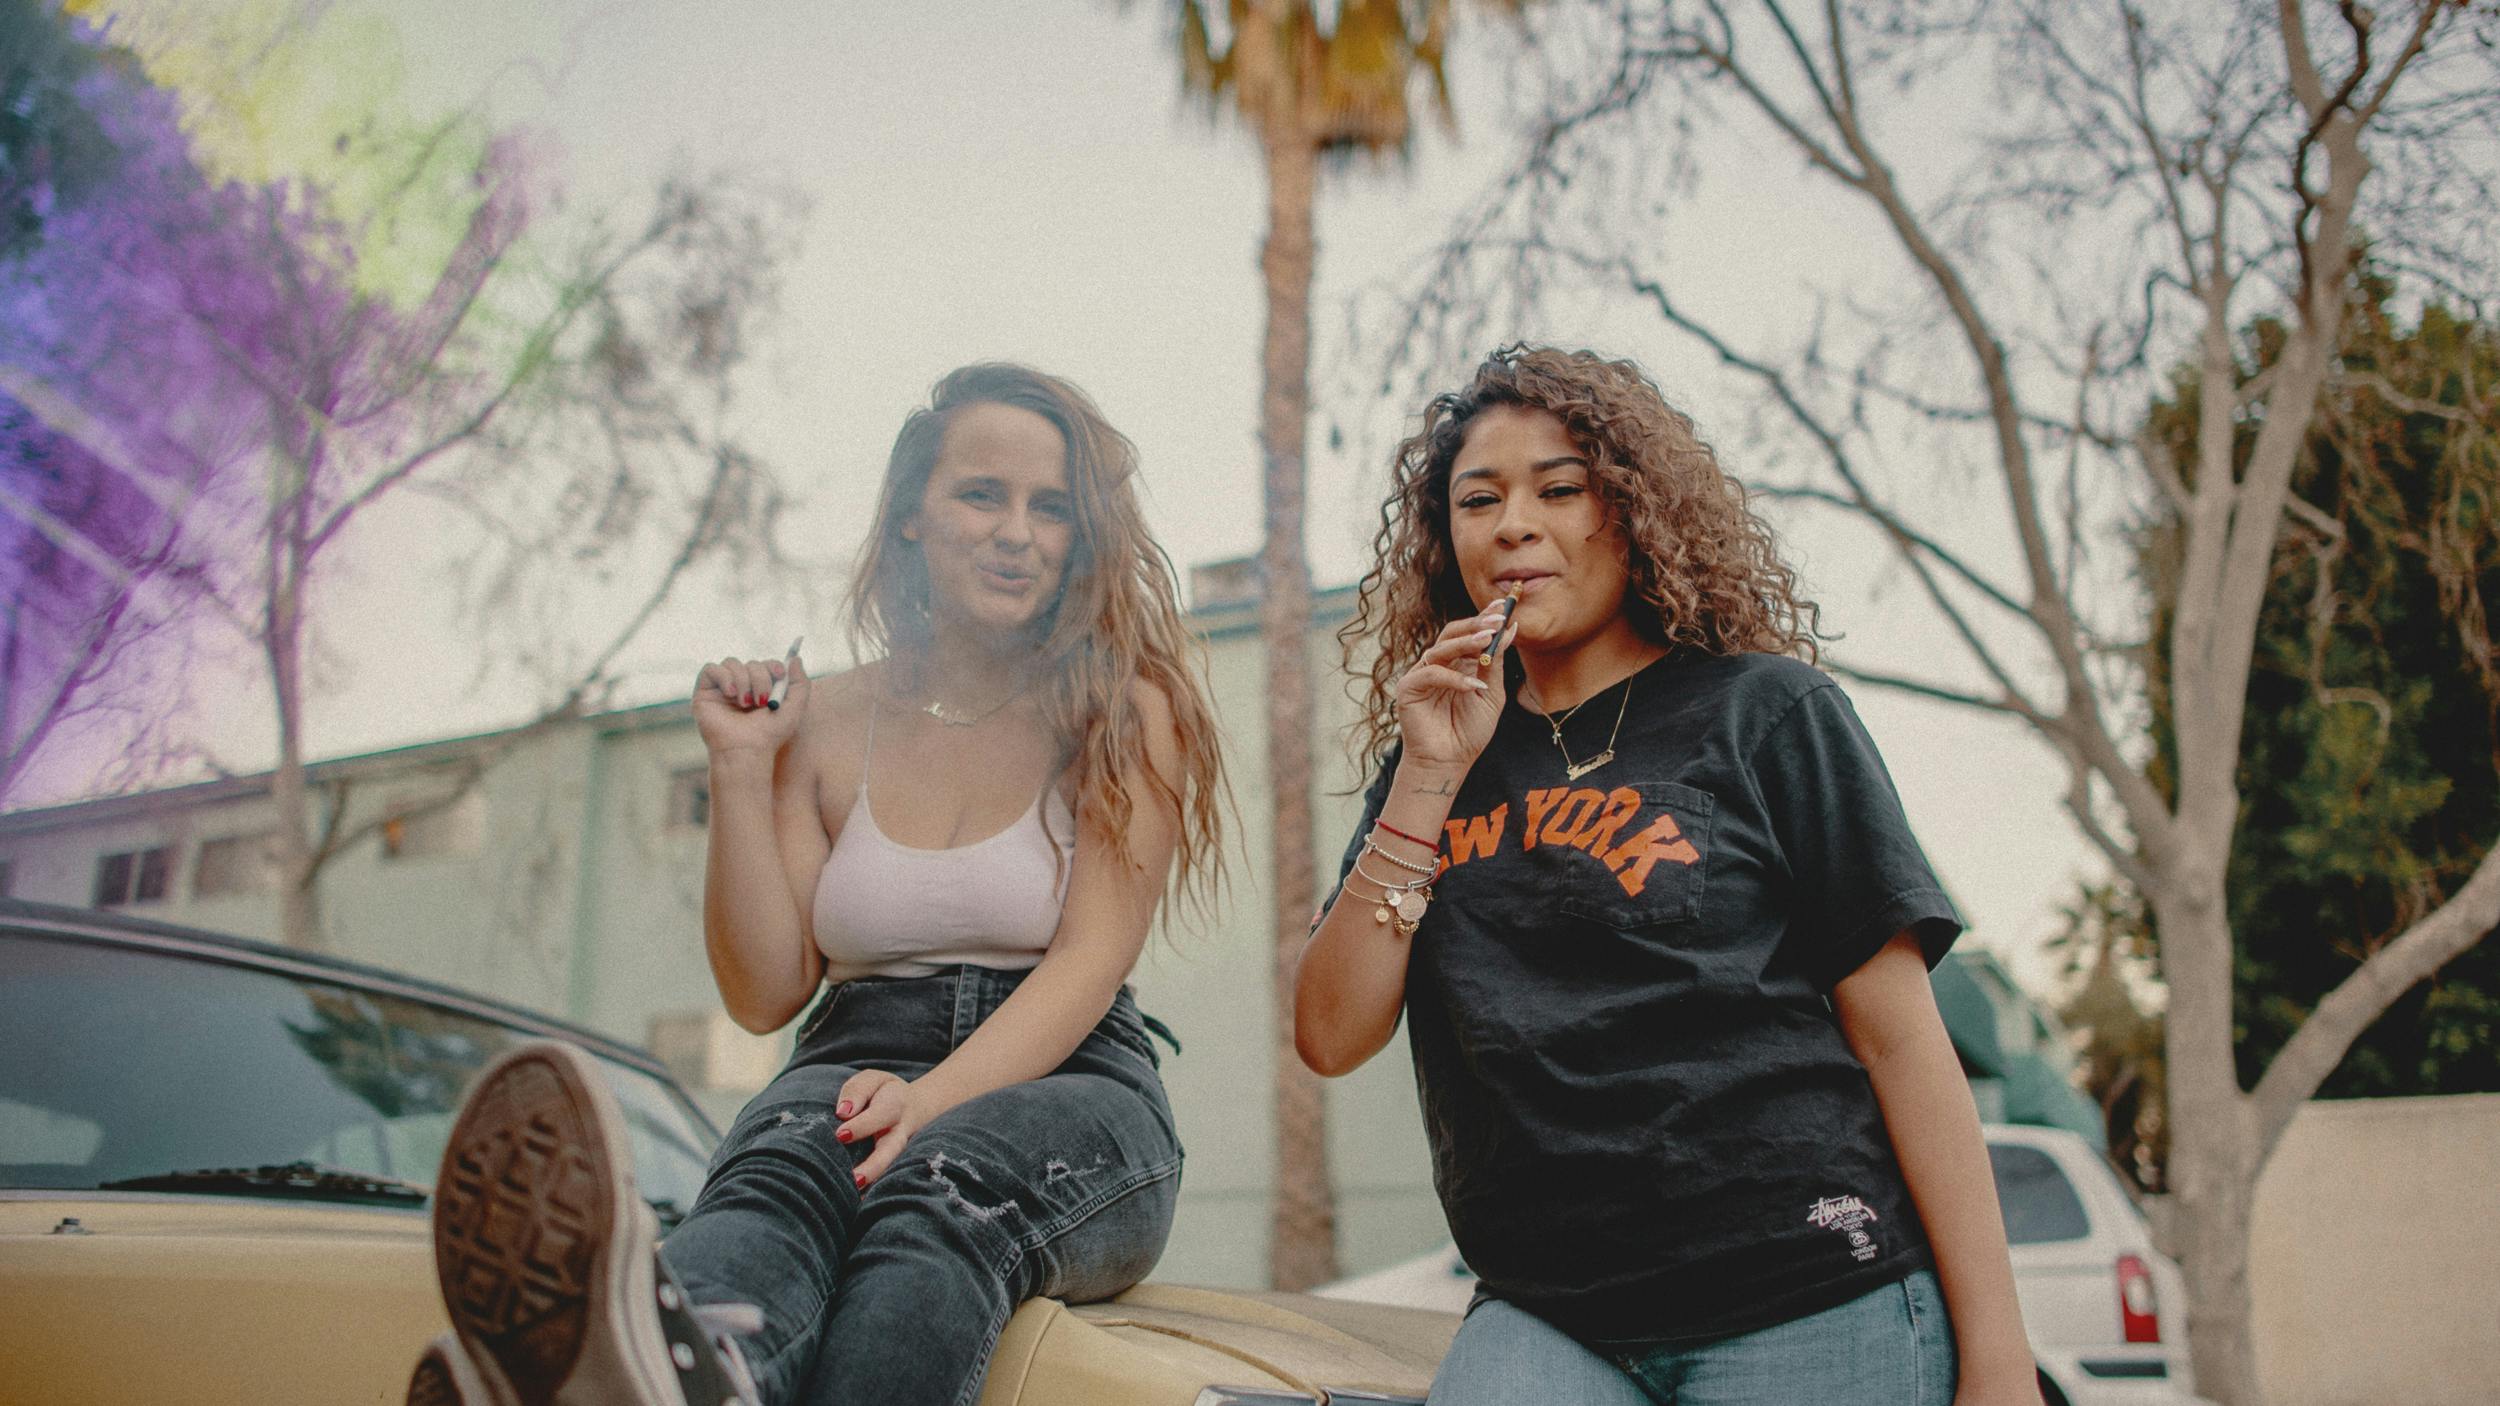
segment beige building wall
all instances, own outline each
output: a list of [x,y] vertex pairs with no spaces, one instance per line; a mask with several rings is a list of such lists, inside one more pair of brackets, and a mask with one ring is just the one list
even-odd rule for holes
[[[323,928],[334,954],[487,993],[562,1015],[577,1015],[566,998],[575,970],[574,878],[584,833],[582,781],[600,743],[589,727],[578,726],[538,735],[472,777],[466,765],[477,753],[473,742],[433,744],[330,764],[323,775],[343,779],[348,803],[340,827],[349,834],[398,811],[425,812],[411,843],[394,856],[375,832],[343,847],[322,869]],[[11,897],[75,906],[91,902],[98,855],[162,847],[171,855],[165,895],[121,907],[129,915],[274,941],[280,936],[274,868],[252,884],[213,894],[204,891],[200,860],[209,845],[268,834],[277,814],[262,778],[243,778],[0,817],[0,854],[12,864]],[[640,1041],[639,1026],[618,1032]]]
[[[1166,1279],[1231,1286],[1264,1285],[1267,1277],[1269,1197],[1275,1171],[1271,1108],[1275,1016],[1262,649],[1251,604],[1199,610],[1196,622],[1208,644],[1209,688],[1216,708],[1228,778],[1240,810],[1232,838],[1229,889],[1212,922],[1195,931],[1176,926],[1153,937],[1134,978],[1140,1006],[1172,1026],[1185,1052],[1164,1058],[1163,1069],[1187,1159],[1175,1230],[1158,1274]],[[1447,1226],[1431,1189],[1428,1156],[1403,1034],[1364,1067],[1325,1086],[1341,1265],[1350,1274],[1426,1252],[1448,1240]],[[1351,613],[1350,591],[1319,593],[1309,657],[1315,688],[1314,846],[1322,890],[1332,887],[1344,847],[1361,812],[1360,785],[1341,741],[1357,710],[1341,685],[1334,629]]]
[[2494,1214],[2494,1192],[2500,1192],[2500,1093],[2448,1097],[2312,1102],[2297,1115],[2259,1183],[2253,1214],[2250,1257],[2256,1351],[2266,1392],[2275,1406],[2487,1406],[2500,1399],[2500,1214]]

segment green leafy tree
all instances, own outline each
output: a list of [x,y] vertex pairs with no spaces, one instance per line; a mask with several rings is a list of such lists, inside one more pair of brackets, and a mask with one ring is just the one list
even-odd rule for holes
[[[2339,353],[2339,392],[2325,401],[2293,488],[2319,515],[2299,517],[2278,544],[2251,671],[2239,788],[2244,808],[2228,884],[2234,945],[2234,1042],[2242,1084],[2253,1084],[2326,994],[2467,877],[2500,822],[2500,692],[2490,642],[2490,603],[2500,583],[2500,538],[2489,519],[2500,498],[2500,448],[2487,389],[2500,379],[2500,338],[2436,302],[2401,326],[2389,278],[2365,268]],[[2161,1190],[2160,1017],[2139,1002],[2125,972],[2156,973],[2157,936],[2147,911],[2122,884],[2087,885],[2050,947],[2065,951],[2072,988],[2060,1015],[2083,1036],[2086,1085],[2108,1113],[2112,1157],[2148,1190]],[[2500,944],[2482,941],[2395,999],[2320,1086],[2322,1097],[2387,1097],[2500,1090]],[[2196,383],[2186,376],[2150,419],[2184,464],[2199,412]],[[2148,525],[2145,567],[2158,591],[2177,569],[2178,523],[2167,515]],[[2167,684],[2156,654],[2153,700],[2164,790],[2177,767]],[[2261,322],[2245,334],[2257,357],[2269,356],[2282,328]],[[2156,639],[2170,628],[2168,612],[2155,611]]]
[[2063,975],[2072,987],[2057,1009],[2062,1023],[2082,1039],[2079,1074],[2084,1088],[2100,1106],[2110,1159],[2146,1192],[2163,1191],[2168,1142],[2161,1015],[2137,994],[2137,978],[2158,979],[2157,967],[2140,899],[2124,885],[2112,882],[2085,885],[2076,902],[2063,909],[2066,927],[2049,938],[2047,946],[2064,957]]
[[[2500,662],[2493,659],[2491,606],[2500,582],[2500,333],[2433,301],[2404,326],[2389,276],[2365,265],[2346,315],[2337,368],[2292,478],[2297,511],[2280,538],[2258,623],[2238,781],[2242,812],[2226,885],[2234,944],[2234,1041],[2240,1081],[2252,1085],[2331,991],[2466,882],[2500,826]],[[2480,942],[2395,998],[2319,1087],[2322,1097],[2363,1097],[2500,1090],[2500,944]],[[2198,384],[2184,375],[2150,421],[2185,466],[2200,414]],[[2170,789],[2177,765],[2167,671],[2156,651],[2152,673],[2158,784]],[[2178,523],[2167,514],[2154,522],[2145,547],[2158,598],[2178,569]],[[2247,332],[2243,382],[2276,357],[2285,328],[2262,319]],[[2156,610],[2157,639],[2170,617]]]
[[[316,144],[326,164],[312,176],[218,178],[197,131],[249,127],[277,83],[175,92],[152,75],[184,71],[189,30],[135,26],[144,54],[93,25],[70,31],[114,81],[80,85],[76,101],[116,145],[111,178],[67,193],[31,170],[29,207],[49,212],[36,251],[1,268],[0,533],[44,546],[58,609],[8,615],[0,646],[10,773],[56,732],[17,698],[58,699],[109,654],[133,577],[180,547],[197,626],[220,620],[248,640],[267,670],[279,757],[271,781],[285,941],[324,947],[318,881],[330,859],[412,814],[404,801],[380,810],[307,775],[305,742],[329,578],[362,545],[377,503],[427,495],[455,515],[473,639],[489,657],[522,656],[555,677],[556,694],[530,726],[546,726],[596,703],[614,683],[614,662],[692,572],[716,562],[773,560],[779,484],[734,433],[732,389],[791,246],[793,202],[718,180],[664,180],[642,214],[559,227],[545,217],[553,187],[522,137],[465,112],[418,124],[387,107]],[[284,69],[297,44],[322,49],[324,5],[281,6],[253,61]],[[490,755],[417,804],[444,807],[477,781]],[[179,534],[131,534],[134,497]]]
[[75,96],[75,86],[98,66],[94,51],[79,40],[70,22],[43,0],[0,0],[0,121],[0,262],[22,253],[37,239],[44,215],[56,198],[79,198],[113,166],[112,143]]

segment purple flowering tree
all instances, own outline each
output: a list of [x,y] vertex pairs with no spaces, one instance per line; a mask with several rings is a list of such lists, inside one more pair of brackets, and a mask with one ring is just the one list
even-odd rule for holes
[[274,292],[225,246],[236,192],[212,188],[190,161],[172,98],[133,80],[128,66],[68,21],[37,29],[40,11],[7,17],[15,61],[0,78],[0,108],[17,120],[0,157],[0,200],[11,238],[0,250],[0,521],[6,609],[0,640],[0,798],[11,794],[39,754],[71,746],[101,780],[130,783],[146,771],[114,770],[113,758],[158,757],[186,637],[181,624],[218,608],[221,572],[248,529],[246,506],[231,499],[259,437],[223,351],[197,332],[185,299],[215,300],[230,337],[247,344],[268,321]]
[[[189,157],[172,102],[101,45],[77,92],[117,153],[112,179],[45,210],[37,248],[0,269],[0,324],[26,331],[0,350],[0,394],[10,415],[8,526],[55,562],[54,608],[19,631],[56,679],[54,715],[73,714],[121,652],[217,626],[239,630],[262,659],[274,704],[276,835],[285,940],[322,947],[317,881],[327,860],[408,810],[367,814],[338,782],[317,795],[305,776],[306,662],[326,573],[375,504],[419,488],[466,517],[476,599],[503,605],[481,639],[521,601],[556,610],[573,582],[591,582],[604,607],[537,723],[576,714],[611,682],[610,665],[690,572],[713,558],[770,559],[781,494],[771,475],[726,429],[731,381],[788,246],[789,202],[719,183],[666,182],[640,219],[558,235],[532,228],[539,181],[520,141],[459,116],[423,132],[355,135],[413,202],[348,225],[317,186],[212,184]],[[449,250],[413,282],[394,232],[445,218],[443,191],[457,191]],[[33,755],[60,726],[12,722],[11,751]],[[432,804],[456,801],[493,757],[445,780]]]

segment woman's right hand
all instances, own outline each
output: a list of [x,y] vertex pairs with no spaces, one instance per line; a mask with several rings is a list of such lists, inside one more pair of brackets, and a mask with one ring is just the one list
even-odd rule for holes
[[[1466,771],[1489,742],[1505,702],[1506,687],[1501,662],[1510,645],[1509,632],[1501,629],[1505,612],[1496,606],[1476,616],[1455,620],[1398,680],[1394,696],[1405,761]],[[1501,648],[1489,666],[1477,662],[1485,650],[1501,632]]]
[[742,660],[732,657],[704,666],[693,690],[692,705],[699,732],[712,756],[741,751],[775,752],[795,735],[812,686],[802,663],[793,655],[787,666],[789,682],[778,710],[765,707],[773,683],[786,669],[782,660]]

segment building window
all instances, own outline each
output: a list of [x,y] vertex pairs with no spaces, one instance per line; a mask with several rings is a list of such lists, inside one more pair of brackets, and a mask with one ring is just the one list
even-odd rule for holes
[[707,766],[693,766],[678,769],[671,773],[667,815],[667,824],[672,828],[704,828],[708,826],[710,802]]
[[261,832],[210,839],[201,844],[195,860],[192,894],[195,898],[266,893],[278,888],[279,860],[274,832]]
[[381,826],[380,838],[383,857],[392,860],[476,855],[482,847],[484,824],[483,795],[474,789],[446,801],[413,801],[402,804]]
[[100,856],[96,868],[93,905],[100,908],[161,901],[167,897],[172,859],[171,846],[158,846],[141,850],[110,853]]

